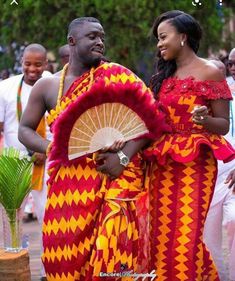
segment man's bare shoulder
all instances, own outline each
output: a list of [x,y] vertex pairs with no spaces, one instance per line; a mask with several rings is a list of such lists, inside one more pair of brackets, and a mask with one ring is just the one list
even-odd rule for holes
[[61,78],[57,75],[54,74],[48,77],[43,77],[37,81],[33,87],[32,91],[35,92],[39,92],[43,95],[49,93],[57,92],[59,87],[60,79]]

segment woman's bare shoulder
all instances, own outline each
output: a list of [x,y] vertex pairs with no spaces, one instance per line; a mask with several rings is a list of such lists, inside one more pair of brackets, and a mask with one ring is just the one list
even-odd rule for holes
[[219,68],[212,62],[208,60],[205,59],[201,59],[200,66],[200,73],[201,79],[199,80],[206,81],[221,81],[225,79],[223,74]]

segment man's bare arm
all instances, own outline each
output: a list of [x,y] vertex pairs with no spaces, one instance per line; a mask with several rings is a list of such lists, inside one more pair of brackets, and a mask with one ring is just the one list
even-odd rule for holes
[[45,102],[44,94],[47,88],[47,79],[42,79],[35,84],[30,95],[26,108],[22,116],[20,123],[18,134],[19,141],[23,144],[30,150],[36,152],[45,153],[48,145],[49,141],[43,138],[35,132],[39,124],[41,119],[44,115],[47,109]]

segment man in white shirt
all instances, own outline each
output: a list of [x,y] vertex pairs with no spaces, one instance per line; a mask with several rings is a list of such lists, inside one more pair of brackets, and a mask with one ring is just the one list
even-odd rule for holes
[[[221,281],[235,281],[235,195],[225,182],[229,172],[235,167],[235,160],[225,164],[221,161],[218,162],[218,175],[215,190],[206,221],[204,229],[204,241],[210,252],[218,270]],[[225,137],[235,148],[235,48],[229,53],[229,70],[232,78],[227,81],[233,96],[233,101],[230,102],[230,131]],[[229,272],[227,275],[222,248],[222,226],[224,226],[226,230],[226,235],[228,243],[228,260],[229,266],[228,265]],[[218,62],[214,62],[219,68]]]
[[[44,47],[38,44],[32,44],[26,47],[22,58],[22,62],[23,74],[11,77],[0,82],[0,132],[4,132],[3,136],[4,138],[4,147],[8,147],[12,146],[19,149],[23,152],[28,153],[26,148],[19,142],[18,137],[19,116],[22,112],[26,106],[32,87],[36,82],[37,80],[41,78],[42,74],[45,69],[47,62],[46,55],[46,51]],[[21,109],[19,109],[19,104],[21,104]],[[17,99],[20,100],[18,103]]]
[[[18,133],[19,121],[28,101],[33,85],[40,79],[47,65],[47,54],[46,50],[42,45],[36,44],[31,44],[25,48],[22,59],[22,66],[23,74],[18,75],[7,79],[0,82],[0,133],[3,133],[3,147],[13,147],[20,150],[24,155],[33,153],[27,150],[18,140]],[[32,191],[35,206],[35,212],[38,218],[39,223],[42,225],[46,199],[46,176],[44,176],[43,188],[39,191]],[[35,161],[35,165],[40,165],[45,163],[46,155],[39,153],[34,153]],[[42,268],[42,276],[46,276],[44,274]]]

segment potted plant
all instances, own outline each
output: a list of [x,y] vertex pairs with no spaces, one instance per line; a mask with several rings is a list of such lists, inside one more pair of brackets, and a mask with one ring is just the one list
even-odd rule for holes
[[[30,191],[32,186],[31,180],[32,178],[32,167],[33,163],[31,159],[26,156],[22,156],[19,150],[12,148],[4,148],[0,157],[0,203],[4,209],[3,212],[5,216],[3,220],[4,247],[6,251],[15,252],[19,252],[21,249],[21,231],[19,226],[20,220],[19,215],[19,211],[22,203],[24,199]],[[11,233],[6,233],[9,231]]]

